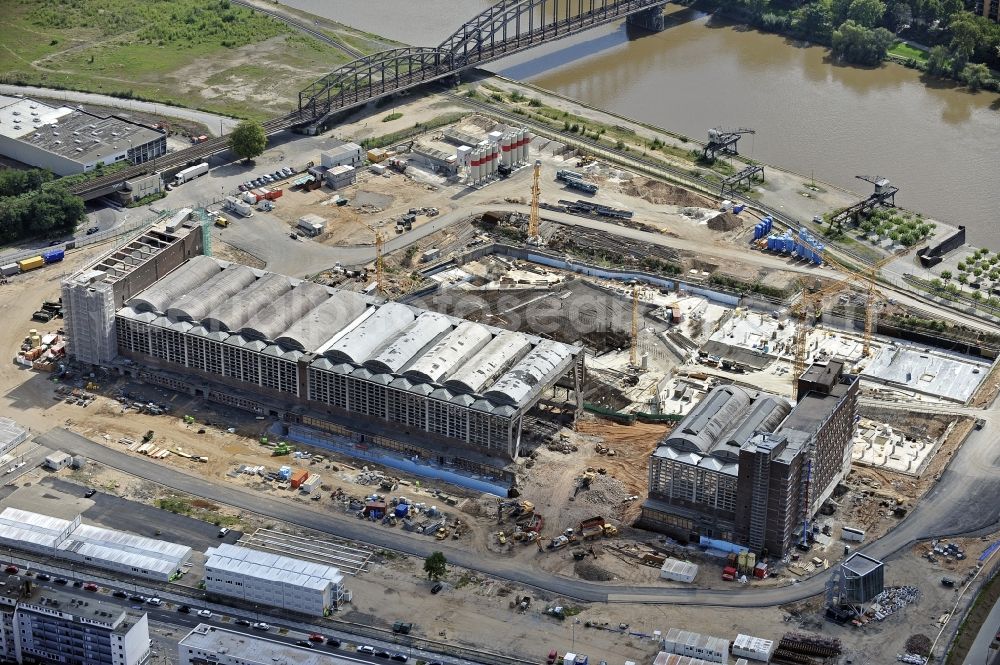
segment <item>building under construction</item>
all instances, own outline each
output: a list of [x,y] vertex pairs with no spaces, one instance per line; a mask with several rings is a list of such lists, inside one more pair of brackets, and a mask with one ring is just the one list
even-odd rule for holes
[[782,397],[729,385],[717,387],[698,404],[659,445],[650,458],[648,499],[643,505],[638,526],[667,533],[684,541],[717,541],[782,557],[792,544],[811,537],[810,521],[850,468],[851,444],[855,430],[858,377],[844,374],[842,361],[811,365],[798,379],[799,401],[793,409]]
[[[120,259],[107,258],[67,280],[63,287],[69,325],[71,355],[81,360],[106,364],[116,361],[122,371],[250,411],[281,417],[285,422],[340,433],[344,427],[409,441],[396,452],[446,461],[444,450],[456,445],[466,450],[464,467],[476,469],[473,451],[499,467],[519,455],[524,417],[541,399],[577,410],[583,358],[580,347],[494,327],[203,256],[174,252],[170,261],[164,254],[144,257],[146,263],[159,260],[156,272],[110,272]],[[550,390],[558,383],[565,388],[561,403]],[[93,303],[87,297],[90,291],[109,292]],[[137,274],[143,276],[137,285],[128,284]],[[174,246],[164,241],[163,252]]]

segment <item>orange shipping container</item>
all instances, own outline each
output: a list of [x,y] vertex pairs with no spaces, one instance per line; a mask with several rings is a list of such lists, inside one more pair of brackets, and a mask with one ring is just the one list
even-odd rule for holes
[[290,486],[294,489],[298,489],[304,481],[308,478],[309,474],[307,470],[294,470],[290,478]]

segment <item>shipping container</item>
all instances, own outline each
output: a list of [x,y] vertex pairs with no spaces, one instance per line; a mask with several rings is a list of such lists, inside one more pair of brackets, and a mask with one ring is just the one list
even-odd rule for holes
[[22,260],[17,262],[20,272],[25,272],[42,267],[45,263],[42,256],[36,256],[31,258]]
[[309,476],[308,470],[300,469],[292,471],[289,481],[292,489],[298,489]]
[[51,250],[43,253],[42,257],[45,264],[50,264],[62,261],[65,256],[65,252],[62,248],[57,250]]
[[0,274],[6,277],[11,276],[18,274],[20,270],[17,263],[11,263],[0,266]]

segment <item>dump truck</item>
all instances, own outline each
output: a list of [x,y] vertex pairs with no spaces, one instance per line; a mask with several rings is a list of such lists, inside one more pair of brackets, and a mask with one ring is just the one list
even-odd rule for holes
[[582,521],[579,526],[579,533],[584,540],[590,540],[602,537],[604,535],[605,519],[598,516]]
[[557,537],[552,539],[547,548],[551,550],[556,550],[565,547],[570,543],[569,539],[565,535],[561,535]]

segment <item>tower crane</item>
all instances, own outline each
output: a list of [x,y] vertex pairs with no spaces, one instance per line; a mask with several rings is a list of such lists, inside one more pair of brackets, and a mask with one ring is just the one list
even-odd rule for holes
[[639,287],[637,282],[633,282],[632,301],[630,363],[634,367],[638,367],[638,344],[639,322]]
[[383,257],[384,245],[384,237],[381,231],[375,230],[375,246],[376,254],[375,261],[376,283],[376,290],[379,295],[385,295],[386,291],[384,277],[384,261]]
[[530,244],[541,245],[542,241],[539,230],[539,210],[540,188],[540,177],[541,161],[536,159],[533,172],[533,182],[531,192],[531,196],[530,213],[528,231],[528,241]]
[[717,127],[708,130],[708,142],[703,151],[703,158],[708,161],[714,161],[718,154],[738,154],[738,141],[743,135],[750,134],[755,134],[755,130],[749,128],[725,129]]

